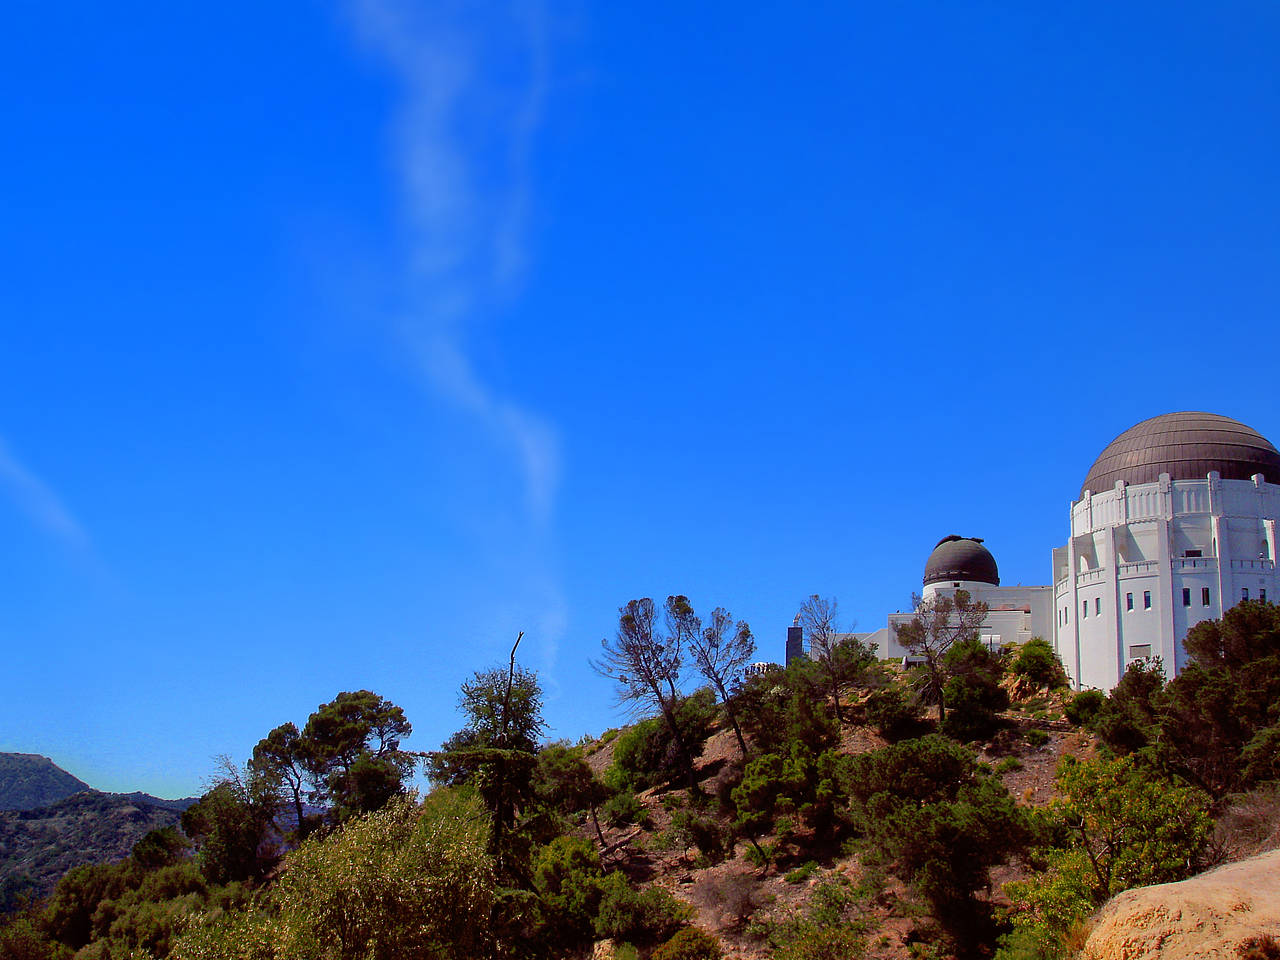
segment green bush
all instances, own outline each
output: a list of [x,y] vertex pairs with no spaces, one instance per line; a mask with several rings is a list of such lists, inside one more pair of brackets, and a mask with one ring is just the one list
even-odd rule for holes
[[655,949],[651,955],[651,960],[722,960],[723,951],[718,938],[697,928],[690,926],[679,931],[668,940]]
[[601,899],[600,880],[602,873],[599,856],[592,844],[577,837],[561,836],[540,850],[533,864],[533,882],[541,903],[543,936],[552,943],[568,945],[589,940],[593,929],[592,924]]
[[651,886],[643,890],[634,889],[624,875],[616,871],[606,876],[600,883],[601,898],[594,924],[597,937],[649,942],[666,940],[691,919],[693,914],[692,908],[676,899],[661,887]]
[[885,739],[894,742],[919,734],[922,723],[923,710],[918,698],[896,686],[891,686],[875,692],[868,697],[865,706],[866,719]]
[[947,709],[946,718],[942,725],[942,732],[957,741],[966,742],[988,738],[1000,728],[1002,721],[998,714],[1009,707],[1008,692],[991,678],[975,674],[953,678],[945,684],[944,693]]
[[634,794],[624,790],[615,794],[602,805],[600,812],[601,816],[612,826],[618,827],[630,824],[639,824],[647,819],[647,813],[643,805]]
[[784,878],[785,882],[793,884],[798,884],[803,882],[809,878],[817,868],[817,862],[810,860],[801,866],[787,873]]
[[1034,728],[1026,731],[1025,738],[1027,744],[1035,748],[1043,747],[1049,743],[1050,737],[1046,731]]
[[1033,637],[1019,649],[1011,667],[1013,674],[1025,677],[1042,686],[1052,688],[1065,685],[1067,681],[1066,673],[1050,643],[1039,637]]
[[1066,718],[1073,724],[1077,726],[1090,726],[1107,699],[1102,692],[1097,690],[1087,690],[1079,693],[1066,703],[1064,710]]
[[726,853],[726,839],[724,831],[716,819],[700,815],[693,811],[682,809],[674,813],[668,833],[671,839],[685,849],[696,847],[700,853],[711,862],[718,862],[724,858]]
[[1002,775],[1023,769],[1023,765],[1021,761],[1015,757],[1010,756],[1002,759],[995,765],[994,772],[998,775]]
[[[676,781],[684,776],[684,769],[677,745],[666,720],[660,716],[643,721],[618,736],[614,749],[614,763],[625,776],[626,785],[634,790]],[[677,726],[688,749],[695,753],[710,734],[717,717],[717,706],[713,693],[706,687],[677,702],[674,712]]]

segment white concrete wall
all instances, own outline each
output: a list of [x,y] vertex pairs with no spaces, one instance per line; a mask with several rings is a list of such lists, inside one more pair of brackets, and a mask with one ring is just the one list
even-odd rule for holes
[[[1111,689],[1119,680],[1130,661],[1145,653],[1160,656],[1172,676],[1187,665],[1183,641],[1188,630],[1202,620],[1218,618],[1247,593],[1250,598],[1280,599],[1275,564],[1276,520],[1280,513],[1280,486],[1261,481],[1223,481],[1213,472],[1201,481],[1172,481],[1167,474],[1154,483],[1131,485],[1120,482],[1111,490],[1087,494],[1071,506],[1071,540],[1053,552],[1054,644],[1077,688]],[[1143,604],[1146,592],[1151,594],[1150,609]]]

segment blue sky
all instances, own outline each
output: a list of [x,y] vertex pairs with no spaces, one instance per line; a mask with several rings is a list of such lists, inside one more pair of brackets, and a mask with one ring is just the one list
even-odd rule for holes
[[1132,422],[1175,409],[1223,412],[1280,440],[1274,361],[1280,289],[1280,9],[1273,4],[740,4],[304,2],[278,7],[231,2],[192,10],[126,2],[9,5],[0,38],[5,127],[0,303],[0,627],[7,680],[0,704],[0,749],[43,753],[101,789],[196,793],[222,752],[242,761],[265,732],[348,689],[371,688],[406,708],[416,749],[432,749],[457,728],[456,689],[471,671],[499,664],[521,629],[523,662],[541,672],[552,736],[575,738],[621,722],[608,684],[586,666],[629,598],[684,593],[703,611],[722,604],[753,625],[764,659],[781,657],[784,628],[807,593],[837,596],[847,624],[872,630],[908,604],[931,546],[949,532],[986,537],[1007,583],[1047,583],[1051,548],[1065,540],[1067,508],[1096,453]]

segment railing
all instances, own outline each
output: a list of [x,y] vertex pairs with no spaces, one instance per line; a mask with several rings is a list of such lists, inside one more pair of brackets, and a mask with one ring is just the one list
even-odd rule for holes
[[1236,569],[1260,571],[1270,571],[1274,569],[1274,561],[1267,559],[1260,559],[1256,560],[1231,560],[1231,568]]
[[1077,574],[1077,586],[1084,586],[1101,582],[1105,579],[1106,571],[1102,569],[1097,569]]
[[1174,558],[1172,561],[1172,570],[1195,570],[1212,571],[1217,568],[1217,558]]
[[1118,569],[1120,575],[1133,575],[1145,573],[1157,573],[1159,565],[1158,561],[1149,560],[1120,563]]

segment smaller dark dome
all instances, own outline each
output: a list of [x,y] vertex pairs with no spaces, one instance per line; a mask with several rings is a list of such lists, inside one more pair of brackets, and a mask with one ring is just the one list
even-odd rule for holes
[[998,567],[992,553],[983,546],[981,538],[965,538],[954,534],[943,538],[935,547],[926,563],[923,582],[926,586],[933,583],[948,581],[971,581],[999,585]]

